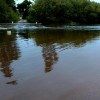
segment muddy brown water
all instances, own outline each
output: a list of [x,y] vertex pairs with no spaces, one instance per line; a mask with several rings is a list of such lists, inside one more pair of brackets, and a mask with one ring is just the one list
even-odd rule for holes
[[[76,30],[71,29],[53,28],[36,28],[38,26],[34,26],[35,28],[29,29],[27,28],[23,29],[15,28],[9,28],[9,31],[11,31],[11,35],[7,33],[8,29],[5,29],[9,27],[8,26],[3,28],[0,30],[0,100],[99,100],[100,98],[100,33],[99,29],[95,30],[91,30],[86,27],[86,31],[84,27],[80,29],[80,27]],[[100,26],[95,26],[98,27]]]

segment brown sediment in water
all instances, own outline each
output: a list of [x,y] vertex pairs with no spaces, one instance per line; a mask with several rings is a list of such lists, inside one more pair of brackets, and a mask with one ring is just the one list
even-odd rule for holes
[[[35,99],[33,100],[52,100],[50,99],[55,100],[98,100],[100,97],[100,80],[97,81],[96,79],[87,79],[89,78],[82,80],[84,81],[80,81],[71,83],[69,81],[71,80],[65,81],[59,81],[63,79],[57,79],[53,80],[49,77],[49,80],[48,77],[43,78],[42,76],[40,79],[36,79],[34,82],[34,79],[28,80],[28,82],[27,82],[21,87],[20,88],[14,95],[14,96],[11,97],[7,100],[27,100],[27,99],[31,100]],[[52,80],[52,82],[50,81]],[[18,99],[15,99],[16,98]]]

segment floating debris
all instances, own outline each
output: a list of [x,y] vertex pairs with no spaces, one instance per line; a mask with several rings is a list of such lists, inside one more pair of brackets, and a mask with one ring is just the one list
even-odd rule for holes
[[7,31],[7,35],[11,35],[11,31]]
[[5,84],[9,84],[16,85],[17,84],[16,80],[8,82]]

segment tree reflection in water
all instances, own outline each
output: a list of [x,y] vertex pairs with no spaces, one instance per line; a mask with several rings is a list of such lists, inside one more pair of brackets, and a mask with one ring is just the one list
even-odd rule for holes
[[44,60],[45,62],[45,72],[50,72],[52,69],[53,64],[55,64],[58,60],[57,54],[55,49],[54,45],[47,45],[49,46],[45,45],[42,45],[43,49],[42,51]]
[[75,30],[77,31],[73,30],[75,31],[69,30],[70,31],[66,30],[50,29],[44,29],[42,30],[33,30],[21,32],[19,34],[20,36],[27,39],[29,38],[33,38],[35,41],[37,46],[41,46],[42,48],[42,54],[44,59],[45,65],[45,72],[50,72],[53,68],[52,69],[53,64],[55,64],[58,60],[58,55],[56,50],[59,49],[61,51],[66,49],[77,48],[83,47],[85,45],[89,42],[95,40],[99,35],[100,37],[100,35],[99,31],[93,31],[77,30],[79,31]]
[[11,66],[10,66],[13,61],[13,60],[17,60],[18,59],[20,54],[19,51],[16,41],[16,35],[14,32],[13,34],[9,36],[8,36],[3,30],[1,34],[0,32],[0,65],[1,73],[2,71],[5,77],[9,77],[13,76],[13,74]]
[[[45,72],[50,72],[53,68],[52,67],[58,60],[58,58],[56,50],[54,45],[52,44],[44,43],[44,41],[41,45],[42,49],[42,54],[45,64]],[[31,38],[36,34],[31,34],[27,31],[20,31],[19,35],[22,37],[26,39]],[[42,37],[40,40],[41,42]],[[35,42],[37,43],[36,40]],[[40,37],[41,37],[41,36],[40,35]],[[39,43],[39,45],[40,45],[40,44]]]

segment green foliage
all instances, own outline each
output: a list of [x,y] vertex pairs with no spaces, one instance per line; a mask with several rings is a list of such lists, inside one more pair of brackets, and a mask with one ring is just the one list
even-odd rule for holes
[[30,22],[40,22],[44,24],[57,23],[69,23],[73,22],[78,23],[89,24],[100,23],[100,18],[99,20],[100,12],[100,5],[99,3],[91,2],[89,1],[91,0],[35,0],[35,2],[31,8],[30,6],[28,20]]
[[24,0],[22,3],[17,5],[17,8],[20,14],[23,18],[24,19],[26,19],[28,15],[28,11],[30,7],[31,3],[30,1],[26,0]]
[[16,12],[16,10],[15,1],[13,0],[4,0],[8,6],[12,8],[12,10]]
[[[13,22],[16,22],[19,18],[17,12],[15,12],[15,10],[13,9],[14,5],[13,5],[13,7],[10,5],[10,1],[9,4],[6,2],[7,0],[0,0],[0,23],[11,23],[13,21]],[[8,0],[9,1],[9,0]],[[13,1],[13,0],[12,0]]]

